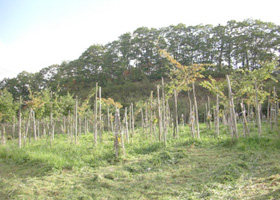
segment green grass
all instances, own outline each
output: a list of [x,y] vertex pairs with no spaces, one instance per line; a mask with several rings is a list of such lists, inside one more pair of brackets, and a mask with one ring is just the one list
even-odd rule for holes
[[94,147],[92,135],[82,135],[78,145],[71,144],[64,135],[57,135],[51,146],[46,138],[26,145],[19,151],[16,141],[10,141],[4,146],[0,146],[0,199],[280,199],[280,141],[279,134],[275,132],[264,132],[263,137],[258,137],[255,131],[250,138],[240,137],[238,141],[234,141],[229,137],[225,127],[221,127],[221,138],[216,138],[213,130],[209,130],[203,125],[201,125],[201,140],[191,139],[187,126],[180,134],[179,139],[172,139],[170,132],[167,147],[152,138],[142,135],[140,129],[133,138],[133,142],[126,145],[126,157],[124,158],[120,149],[120,158],[114,159],[113,138],[111,134],[104,133],[103,142]]

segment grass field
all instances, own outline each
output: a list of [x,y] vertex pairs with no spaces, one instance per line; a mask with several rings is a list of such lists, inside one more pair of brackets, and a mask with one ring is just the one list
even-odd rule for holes
[[[260,138],[252,134],[251,138],[241,138],[234,143],[230,138],[225,127],[221,127],[221,138],[214,138],[214,132],[201,125],[201,140],[192,140],[188,128],[180,131],[180,137],[172,140],[170,132],[167,147],[150,137],[143,135],[140,129],[133,139],[133,143],[126,144],[126,157],[114,158],[113,137],[110,133],[103,133],[103,142],[94,147],[92,134],[82,135],[78,145],[71,144],[65,135],[56,136],[51,146],[47,138],[26,145],[21,149],[17,149],[17,141],[10,141],[4,146],[0,146],[0,199],[110,199],[218,199],[280,199],[280,138],[279,133],[266,131]],[[252,131],[257,133],[256,129]]]

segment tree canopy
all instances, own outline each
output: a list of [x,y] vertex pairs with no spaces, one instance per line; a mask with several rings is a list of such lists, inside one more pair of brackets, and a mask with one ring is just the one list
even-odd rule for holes
[[[207,64],[202,75],[212,75],[213,77],[228,74],[236,69],[249,70],[251,71],[262,67],[262,63],[270,62],[279,56],[280,48],[280,26],[267,22],[249,19],[239,22],[234,20],[228,21],[226,25],[207,25],[187,26],[183,24],[174,25],[157,29],[155,28],[140,27],[131,33],[124,33],[116,40],[105,45],[95,44],[89,47],[78,59],[71,61],[65,61],[58,65],[52,65],[43,69],[36,73],[21,72],[16,78],[6,78],[0,82],[0,89],[6,88],[16,98],[22,97],[27,100],[29,96],[29,88],[35,92],[44,89],[49,89],[56,92],[59,87],[59,93],[65,95],[69,92],[85,99],[89,94],[91,88],[94,88],[96,81],[100,86],[105,87],[104,94],[106,98],[111,97],[118,100],[122,97],[112,95],[112,91],[116,91],[117,85],[126,85],[133,88],[137,82],[147,82],[159,80],[162,77],[168,77],[167,74],[170,70],[168,59],[161,56],[157,48],[164,49],[176,60],[184,66],[190,66],[194,64]],[[131,98],[128,94],[126,98]]]

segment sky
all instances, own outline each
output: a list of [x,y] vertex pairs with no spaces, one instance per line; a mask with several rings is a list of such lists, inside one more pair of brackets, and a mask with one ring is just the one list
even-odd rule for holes
[[132,32],[140,27],[157,28],[165,27],[182,23],[187,26],[200,24],[225,25],[227,21],[232,20],[242,21],[246,19],[258,19],[267,22],[272,22],[280,26],[280,13],[278,10],[280,6],[279,0],[194,0],[0,0],[0,81],[4,78],[12,78],[17,76],[20,72],[25,71],[33,73],[40,71],[40,69],[56,64],[60,64],[64,61],[76,60],[88,47],[94,44],[106,44],[115,40],[121,35],[128,32]]

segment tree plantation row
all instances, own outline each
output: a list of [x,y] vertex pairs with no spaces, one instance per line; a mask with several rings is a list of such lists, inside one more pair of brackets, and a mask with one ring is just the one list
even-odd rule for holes
[[[167,83],[163,78],[155,91],[151,91],[149,99],[130,104],[126,107],[110,98],[102,98],[102,90],[98,82],[85,100],[69,94],[63,96],[49,90],[42,90],[38,92],[29,91],[29,100],[16,99],[5,89],[1,90],[0,103],[0,118],[2,127],[1,134],[1,144],[5,145],[6,139],[12,139],[17,138],[19,148],[26,144],[44,138],[51,144],[55,139],[56,134],[67,134],[69,142],[78,145],[81,134],[94,134],[92,143],[95,147],[101,142],[104,134],[110,133],[114,135],[115,156],[118,157],[120,144],[125,156],[125,143],[133,142],[134,134],[141,134],[167,145],[167,134],[172,130],[174,139],[180,137],[179,123],[188,124],[192,138],[200,139],[200,123],[205,122],[209,129],[215,129],[215,136],[219,139],[219,127],[220,121],[228,127],[228,132],[235,141],[241,136],[248,137],[252,134],[250,130],[252,126],[258,126],[258,136],[262,136],[262,125],[266,122],[266,127],[272,130],[279,130],[279,100],[275,86],[266,91],[264,86],[268,80],[273,80],[277,84],[274,75],[278,68],[276,62],[263,63],[261,68],[253,70],[238,70],[220,80],[216,80],[210,76],[203,81],[198,82],[205,65],[196,65],[185,66],[176,61],[166,50],[160,50],[161,55],[169,61],[171,66]],[[196,85],[201,85],[213,93],[212,100],[208,97],[205,103],[205,109],[198,109],[196,90]],[[182,116],[182,110],[178,110],[178,93],[187,93],[188,116]],[[243,123],[243,133],[238,133],[237,123]],[[201,118],[201,111],[205,117]]]
[[76,94],[81,98],[86,98],[89,94],[90,89],[94,87],[97,81],[103,89],[103,96],[109,97],[115,99],[121,99],[120,103],[129,102],[131,97],[130,95],[121,95],[114,92],[117,85],[130,84],[135,82],[152,81],[158,80],[162,77],[166,78],[169,71],[168,64],[168,60],[160,55],[158,48],[165,49],[179,62],[183,65],[191,65],[194,63],[203,63],[212,64],[205,67],[204,75],[224,76],[236,69],[257,69],[261,67],[261,63],[270,62],[279,55],[280,44],[279,40],[280,34],[280,26],[269,22],[264,22],[257,20],[251,20],[237,21],[228,21],[226,25],[207,25],[187,26],[183,24],[174,25],[157,29],[142,27],[137,29],[132,33],[124,33],[116,40],[105,45],[96,44],[89,47],[78,59],[71,61],[66,61],[58,65],[54,65],[44,68],[36,73],[21,72],[16,78],[4,79],[0,84],[0,89],[7,88],[13,95],[17,99],[20,95],[24,99],[28,98],[29,93],[28,88],[35,92],[48,88],[55,92],[60,86],[59,94],[66,95],[68,91],[72,94]]

